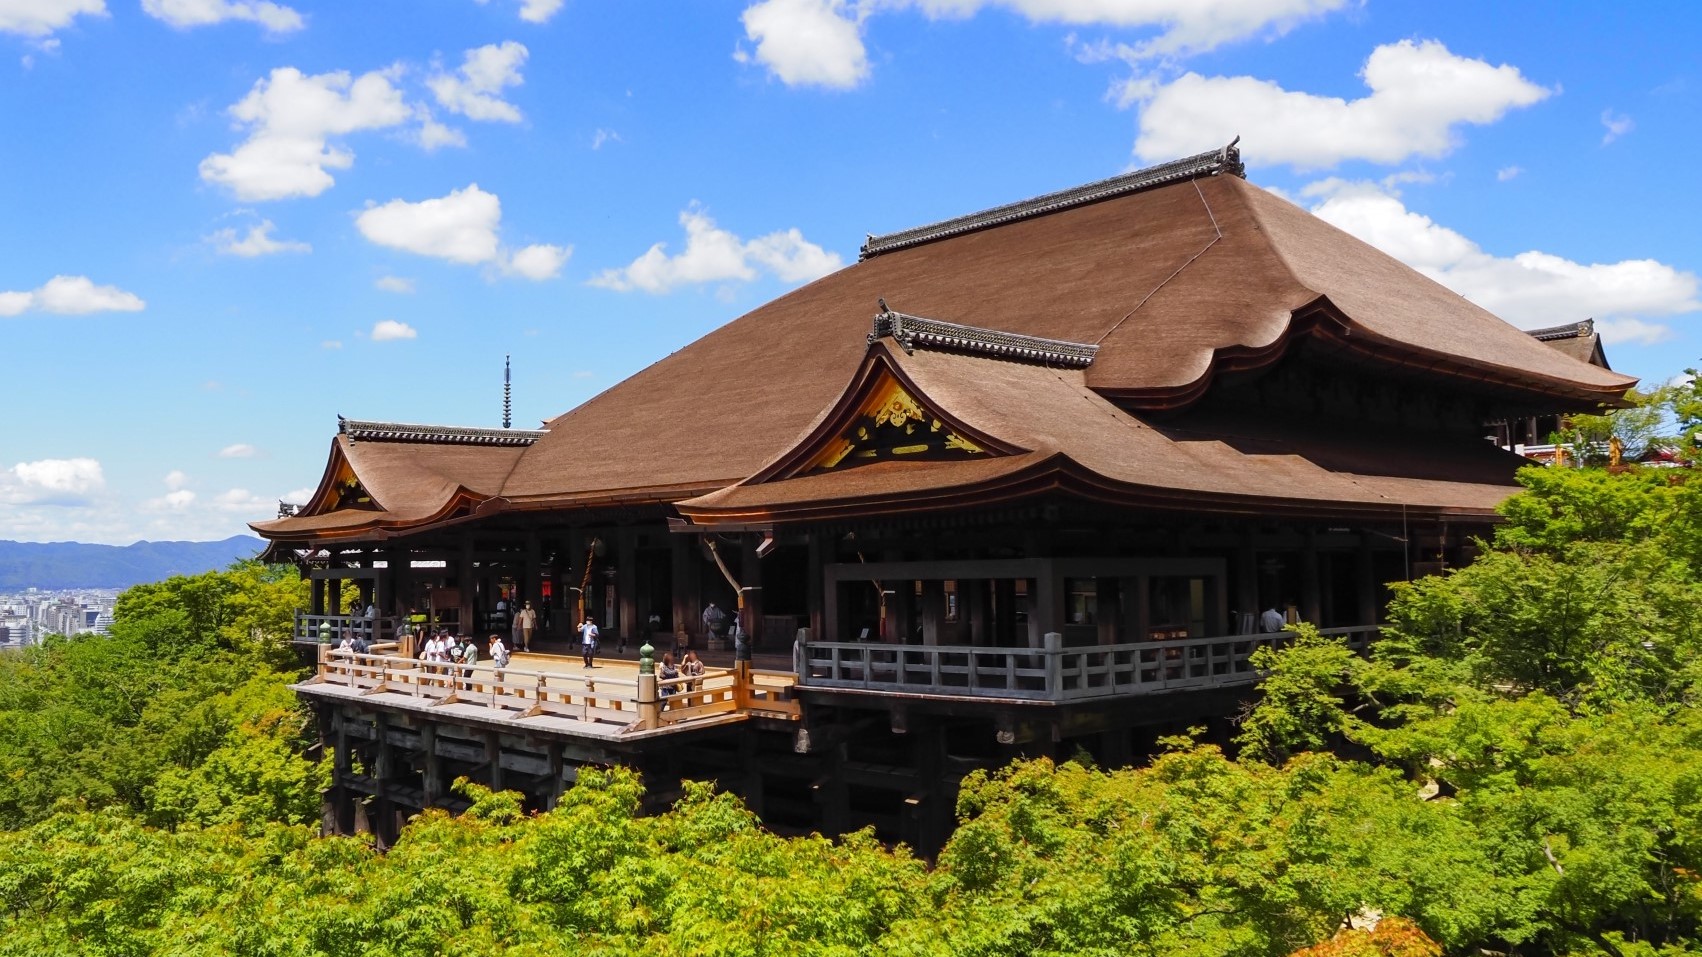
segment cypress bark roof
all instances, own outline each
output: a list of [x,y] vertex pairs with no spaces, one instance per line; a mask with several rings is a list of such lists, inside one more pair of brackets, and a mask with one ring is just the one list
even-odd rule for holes
[[[1225,169],[1207,163],[1182,174],[1126,177],[1129,188],[1085,188],[881,238],[866,259],[781,297],[727,324],[551,421],[524,447],[449,445],[434,441],[355,443],[393,450],[402,479],[375,496],[404,523],[442,512],[451,487],[527,509],[701,498],[703,509],[755,494],[735,486],[790,449],[832,407],[867,356],[870,316],[878,310],[926,318],[945,339],[953,325],[1030,346],[1042,339],[1073,348],[1089,364],[1069,372],[1029,366],[1023,375],[1070,375],[1071,379],[1011,385],[1008,395],[984,391],[1011,363],[920,350],[899,365],[929,379],[929,392],[944,404],[1006,404],[999,426],[1012,436],[1053,427],[1047,418],[1020,427],[1009,417],[1041,415],[1020,390],[1032,387],[1107,426],[1069,447],[1035,444],[1031,455],[1059,454],[1108,483],[1138,449],[1188,462],[1188,468],[1150,470],[1140,487],[1215,495],[1310,499],[1327,469],[1261,457],[1256,471],[1211,444],[1166,439],[1141,421],[1148,411],[1188,408],[1226,371],[1249,372],[1274,363],[1304,340],[1322,340],[1332,355],[1376,369],[1401,367],[1514,406],[1572,412],[1617,402],[1635,380],[1556,351],[1394,259]],[[1428,501],[1437,507],[1487,509],[1507,488],[1490,483],[1391,484],[1373,475],[1342,480],[1340,502]],[[912,468],[915,475],[975,477],[949,464],[898,463],[845,482],[845,493],[885,472]],[[304,517],[254,525],[269,537],[306,528]],[[989,475],[1014,466],[975,464]],[[389,458],[356,469],[391,469]]]

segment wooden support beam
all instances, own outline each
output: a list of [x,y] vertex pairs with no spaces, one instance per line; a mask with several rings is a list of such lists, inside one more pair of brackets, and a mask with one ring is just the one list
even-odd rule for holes
[[622,527],[615,532],[614,555],[616,573],[617,611],[616,634],[635,644],[641,639],[643,622],[637,600],[638,577],[637,532],[633,527]]

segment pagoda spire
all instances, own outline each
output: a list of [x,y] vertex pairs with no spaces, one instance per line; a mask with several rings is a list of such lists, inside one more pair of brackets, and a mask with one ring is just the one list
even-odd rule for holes
[[511,383],[510,356],[505,355],[503,398],[502,428],[507,429],[511,427],[511,413],[512,409],[511,396]]

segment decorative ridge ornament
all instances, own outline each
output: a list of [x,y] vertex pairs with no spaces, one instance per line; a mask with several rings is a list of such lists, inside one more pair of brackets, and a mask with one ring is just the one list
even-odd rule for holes
[[1050,339],[929,319],[889,310],[883,298],[867,340],[871,345],[883,337],[890,337],[910,354],[918,347],[941,350],[965,352],[1036,364],[1084,368],[1091,364],[1099,347],[1093,344]]
[[1527,334],[1533,338],[1544,342],[1575,338],[1582,338],[1595,334],[1593,317],[1579,322],[1559,326],[1528,330]]
[[1240,157],[1237,137],[1224,147],[1091,183],[954,218],[885,235],[869,235],[859,253],[862,261],[881,254],[961,234],[1046,214],[1176,182],[1205,176],[1232,175],[1245,178],[1245,169]]
[[339,433],[347,436],[353,441],[381,441],[465,445],[510,446],[529,446],[546,434],[548,430],[527,430],[500,428],[463,427],[351,420],[339,416]]

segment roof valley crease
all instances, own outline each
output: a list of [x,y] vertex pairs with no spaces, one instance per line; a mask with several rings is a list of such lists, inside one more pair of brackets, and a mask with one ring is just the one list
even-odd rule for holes
[[[1423,381],[1509,409],[1580,411],[1618,403],[1636,380],[1609,371],[1589,322],[1525,334],[1420,273],[1244,179],[1239,152],[1231,147],[929,226],[869,239],[859,262],[765,304],[534,430],[473,429],[344,420],[318,490],[297,515],[252,525],[275,542],[303,542],[406,534],[476,513],[639,504],[672,506],[693,522],[767,522],[959,507],[1060,491],[1114,504],[1214,511],[1360,515],[1407,508],[1484,517],[1509,493],[1517,458],[1488,444],[1395,435],[1365,468],[1365,444],[1300,426],[1267,430],[1200,410],[1218,384],[1267,376],[1295,355]],[[790,467],[842,437],[851,411],[890,393],[963,440],[962,455],[799,472]]]

